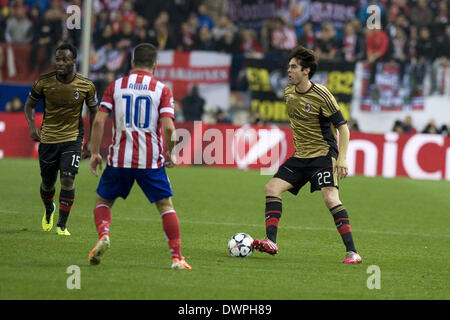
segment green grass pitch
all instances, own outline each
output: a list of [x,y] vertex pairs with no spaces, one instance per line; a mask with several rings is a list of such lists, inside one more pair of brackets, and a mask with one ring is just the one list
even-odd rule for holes
[[[111,247],[99,266],[89,266],[86,258],[97,239],[92,212],[98,179],[89,172],[87,160],[82,162],[76,181],[76,199],[67,225],[73,236],[65,238],[57,237],[55,230],[48,234],[41,230],[42,206],[39,194],[39,161],[24,159],[1,159],[0,164],[0,299],[84,299],[229,300],[273,299],[278,300],[332,299],[449,299],[450,270],[449,265],[450,183],[446,181],[421,181],[402,178],[395,179],[348,177],[340,185],[340,196],[349,213],[356,246],[364,261],[361,265],[342,265],[345,250],[330,214],[323,203],[320,193],[309,194],[309,184],[297,197],[287,194],[283,196],[283,212],[278,235],[279,254],[274,256],[256,252],[248,259],[232,258],[227,251],[227,241],[234,233],[245,232],[255,237],[264,237],[264,185],[271,178],[256,171],[244,171],[206,167],[180,167],[167,170],[175,193],[173,200],[181,225],[183,254],[193,267],[191,271],[171,270],[169,249],[163,234],[160,217],[154,205],[150,205],[136,183],[127,201],[119,198],[112,210]],[[69,276],[66,269],[73,264],[80,267],[81,289],[68,289],[66,284]],[[379,266],[381,289],[368,289],[367,282],[372,273],[367,272],[370,265]],[[56,199],[59,193],[58,181]]]

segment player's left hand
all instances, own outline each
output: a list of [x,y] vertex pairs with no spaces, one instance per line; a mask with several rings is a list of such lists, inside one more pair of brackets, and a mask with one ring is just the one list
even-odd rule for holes
[[338,159],[335,166],[334,171],[335,174],[337,170],[338,178],[340,179],[344,179],[348,174],[348,167],[345,161],[346,160]]
[[89,158],[91,156],[90,147],[90,141],[88,141],[83,145],[81,158],[84,159]]
[[97,168],[98,166],[101,172],[102,169],[102,158],[100,154],[92,154],[90,160],[90,170],[94,176],[98,177]]

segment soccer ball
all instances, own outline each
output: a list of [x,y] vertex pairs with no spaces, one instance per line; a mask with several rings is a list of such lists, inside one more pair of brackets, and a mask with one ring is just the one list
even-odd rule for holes
[[238,257],[242,258],[249,257],[253,254],[253,246],[252,248],[253,239],[251,236],[245,233],[237,233],[230,238],[228,242],[228,250],[233,257]]

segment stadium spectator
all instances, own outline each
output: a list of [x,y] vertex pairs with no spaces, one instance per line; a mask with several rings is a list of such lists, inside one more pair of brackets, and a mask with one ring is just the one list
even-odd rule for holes
[[217,22],[214,26],[211,31],[214,39],[216,42],[223,38],[232,23],[231,22],[227,17],[227,16],[224,15],[219,17]]
[[215,123],[232,123],[232,122],[229,116],[219,107],[217,107],[217,109],[215,113]]
[[422,133],[427,134],[439,134],[440,132],[440,131],[437,127],[434,119],[430,119],[427,124],[424,128],[422,132]]
[[436,45],[431,37],[430,31],[428,27],[424,26],[419,29],[419,38],[417,42],[416,50],[417,58],[420,60],[422,57],[426,62],[428,64],[432,62],[430,61],[434,58]]
[[122,0],[109,0],[107,1],[102,1],[103,4],[108,11],[116,11],[120,10],[122,6],[124,1]]
[[[397,27],[396,30],[395,35],[393,38],[389,47],[389,53],[390,59],[399,65],[400,69],[400,75],[404,75],[405,65],[408,61],[409,55],[407,50],[408,48],[408,41],[406,35],[401,27]],[[399,81],[400,81],[402,77],[399,77]]]
[[364,56],[364,51],[363,40],[361,36],[356,32],[354,24],[352,22],[348,22],[344,28],[344,33],[341,46],[342,50],[342,54],[344,61],[349,62],[354,62],[357,60],[361,60]]
[[105,46],[109,49],[113,49],[118,39],[116,35],[114,35],[112,26],[113,25],[110,24],[106,25],[101,34],[95,45],[97,49],[101,48]]
[[403,132],[409,134],[413,134],[417,133],[417,131],[413,126],[412,121],[412,117],[409,115],[408,114],[405,118],[404,122],[402,124]]
[[176,44],[174,42],[174,37],[172,36],[173,32],[169,27],[169,16],[167,12],[161,12],[155,21],[153,30],[151,30],[149,34],[150,38],[150,43],[156,46],[158,50],[163,50],[174,49]]
[[[4,60],[4,54],[3,49],[0,45],[0,70],[2,70],[5,58]],[[2,72],[0,72],[0,84],[2,81]]]
[[133,47],[134,47],[140,43],[151,43],[152,41],[151,37],[150,39],[149,33],[146,27],[140,27],[136,29],[135,43],[134,41]]
[[360,131],[360,129],[358,123],[356,119],[351,118],[351,119],[348,120],[347,123],[348,126],[350,131]]
[[336,39],[336,31],[333,26],[329,23],[323,23],[320,32],[320,36],[316,43],[315,51],[320,61],[335,61],[339,60],[339,45]]
[[315,45],[316,40],[315,33],[313,29],[313,26],[311,22],[306,22],[303,26],[301,35],[298,39],[298,43],[308,49],[313,50]]
[[400,15],[404,15],[408,16],[410,13],[410,8],[408,4],[407,0],[393,0],[388,9],[388,14],[387,12],[388,18],[387,17],[388,23],[393,23]]
[[262,47],[260,43],[257,38],[257,36],[254,30],[250,29],[242,29],[241,34],[240,53],[248,57],[259,58],[263,57],[263,52]]
[[24,110],[23,102],[22,101],[19,97],[15,96],[10,101],[6,103],[5,110],[7,112],[23,112]]
[[206,26],[207,28],[211,30],[214,26],[214,22],[212,18],[208,15],[208,11],[206,5],[204,4],[200,4],[198,7],[197,11],[197,15],[198,25],[199,29]]
[[6,24],[5,38],[7,42],[14,44],[21,44],[30,43],[32,39],[32,24],[26,15],[25,9],[23,7],[19,7],[14,10],[13,14],[7,19]]
[[95,18],[95,23],[93,27],[93,34],[94,44],[98,42],[100,39],[104,30],[109,23],[109,13],[107,10],[103,10],[99,12],[99,13]]
[[264,120],[259,112],[253,112],[250,117],[250,124],[253,125],[259,126],[263,126],[265,125],[265,121]]
[[187,22],[183,22],[181,25],[181,29],[179,34],[178,35],[177,45],[176,49],[179,51],[190,51],[194,49],[195,43],[195,32]]
[[431,10],[428,6],[427,4],[427,0],[418,0],[416,4],[411,10],[410,18],[411,22],[419,28],[426,26],[430,26],[432,22],[433,18],[433,14]]
[[219,52],[227,53],[232,54],[238,54],[239,52],[239,44],[240,46],[239,40],[236,36],[235,31],[234,33],[234,28],[230,26],[227,30],[223,37],[218,41],[216,47]]
[[437,13],[434,18],[433,20],[432,27],[432,31],[436,38],[439,40],[444,37],[445,33],[444,31],[446,27],[450,22],[450,13],[448,5],[448,0],[441,0],[438,6]]
[[195,49],[197,50],[208,51],[212,51],[216,50],[216,44],[214,39],[209,28],[205,25],[204,25],[198,30],[198,35],[195,41]]
[[117,11],[112,11],[110,14],[110,23],[112,27],[113,31],[114,34],[116,35],[120,32],[122,20],[122,14],[121,12],[116,10]]
[[402,121],[398,120],[397,119],[394,123],[392,130],[393,132],[402,133],[403,133],[403,125]]
[[193,85],[190,93],[183,98],[181,102],[182,104],[182,108],[185,121],[201,121],[204,111],[205,101],[199,94],[198,87],[197,85]]
[[116,47],[118,49],[123,49],[123,50],[131,48],[136,42],[136,37],[135,37],[133,28],[131,22],[127,21],[123,21],[121,26],[121,30],[117,36],[117,40]]
[[51,64],[52,55],[54,43],[52,41],[52,30],[48,20],[48,16],[46,12],[42,18],[36,6],[30,9],[31,20],[33,25],[32,36],[32,42],[31,40],[33,54],[31,54],[31,67],[35,70],[37,69],[39,73]]
[[274,28],[271,35],[271,45],[273,49],[280,50],[290,50],[297,46],[297,36],[295,31],[293,27],[292,27],[287,19],[283,19],[283,17],[274,20],[273,26]]
[[266,54],[270,53],[273,49],[272,44],[273,21],[273,20],[269,19],[264,21],[261,27],[259,37],[261,46],[264,53]]
[[132,2],[129,0],[127,0],[122,3],[122,11],[121,9],[122,15],[122,21],[130,23],[132,29],[136,28],[135,27],[136,20],[137,16],[137,13],[134,11]]
[[389,38],[383,30],[379,29],[370,29],[366,28],[366,51],[367,61],[372,64],[381,60],[384,58],[387,52],[389,43]]
[[65,21],[66,14],[62,9],[60,5],[58,0],[52,0],[50,8],[46,12],[45,14],[51,30],[51,42],[54,49],[57,46],[58,42],[62,40],[63,30],[63,21]]
[[50,0],[26,0],[25,3],[25,5],[29,8],[36,7],[39,11],[40,14],[42,14],[47,11],[50,7]]
[[436,58],[432,64],[431,83],[431,94],[444,94],[446,88],[447,83],[446,76],[449,71],[450,73],[450,24],[445,26],[445,37],[438,43],[436,53],[437,51]]
[[370,84],[374,83],[376,71],[376,67],[378,63],[383,61],[387,52],[389,44],[389,38],[387,34],[383,30],[379,29],[372,29],[366,28],[366,57],[367,61],[371,66],[370,80]]
[[[134,10],[140,15],[146,18],[151,27],[158,16],[162,12],[168,12],[170,8],[170,4],[175,1],[161,0],[134,0]],[[181,1],[187,1],[183,0]]]
[[[1,10],[0,11],[0,42],[5,42],[5,38],[6,24],[7,19],[6,15],[1,12]],[[1,6],[0,8],[1,9]]]
[[174,112],[175,122],[183,122],[185,121],[182,108],[181,106],[181,102],[178,100],[174,100]]
[[408,47],[409,59],[412,62],[416,60],[417,58],[416,47],[417,49],[417,42],[419,38],[418,35],[418,31],[416,26],[412,25],[411,25],[409,29]]

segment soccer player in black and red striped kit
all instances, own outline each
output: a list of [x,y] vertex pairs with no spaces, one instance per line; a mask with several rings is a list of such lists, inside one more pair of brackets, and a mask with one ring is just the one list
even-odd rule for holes
[[[266,201],[265,219],[266,227],[266,238],[262,240],[255,239],[253,245],[256,250],[272,254],[278,253],[278,247],[276,241],[278,226],[282,213],[282,193],[288,191],[296,195],[305,184],[311,182],[311,192],[321,190],[326,207],[332,215],[337,229],[343,240],[347,253],[343,263],[348,264],[362,263],[362,259],[355,249],[348,213],[339,198],[338,187],[338,178],[345,178],[348,173],[346,161],[346,154],[349,141],[349,130],[335,99],[325,86],[310,81],[317,68],[317,63],[313,51],[299,46],[293,49],[289,57],[288,73],[289,77],[289,84],[285,89],[285,100],[294,138],[295,154],[279,167],[278,171],[265,187]],[[339,132],[339,147],[338,149],[336,128]]]

